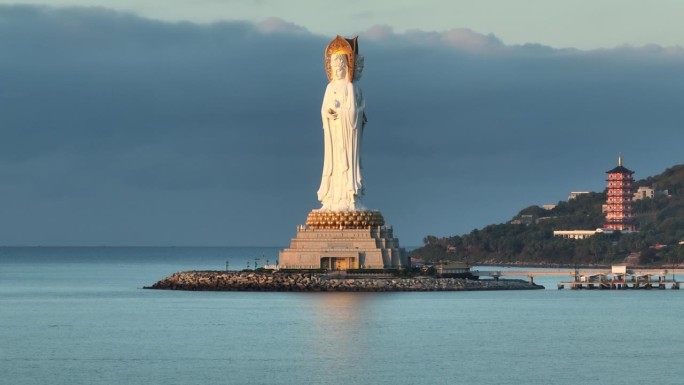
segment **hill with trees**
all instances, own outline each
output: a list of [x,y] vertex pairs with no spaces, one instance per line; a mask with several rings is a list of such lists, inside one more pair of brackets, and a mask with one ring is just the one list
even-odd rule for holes
[[601,208],[606,199],[605,192],[583,194],[571,200],[559,202],[553,209],[547,210],[538,206],[531,206],[523,209],[508,223],[490,225],[460,236],[440,237],[429,235],[423,239],[424,245],[410,253],[412,257],[427,260],[459,260],[474,264],[525,264],[548,265],[607,265],[614,263],[627,262],[634,265],[658,265],[684,262],[684,245],[679,244],[684,238],[684,165],[676,165],[658,175],[634,182],[636,187],[646,186],[662,192],[652,197],[634,201],[634,215],[639,231],[631,233],[612,232],[600,233],[585,239],[578,240],[553,237],[553,230],[590,230],[602,228],[605,218]]

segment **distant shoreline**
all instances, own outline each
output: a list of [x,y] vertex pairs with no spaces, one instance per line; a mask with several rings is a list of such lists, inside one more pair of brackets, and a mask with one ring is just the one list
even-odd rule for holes
[[[530,264],[526,263],[516,264],[494,264],[485,263],[481,264],[474,264],[470,266],[494,267],[515,268],[536,268],[559,269],[602,269],[609,269],[614,265],[606,265],[598,264],[594,265],[590,264],[579,265],[567,264]],[[644,265],[629,265],[628,263],[629,268],[636,269],[684,269],[684,264],[683,264],[652,266]]]
[[482,263],[484,264],[477,263],[470,266],[494,267],[515,268],[542,268],[555,269],[564,268],[575,269],[573,268],[582,269],[607,269],[611,268],[611,265],[597,265],[587,264],[583,265],[553,264],[536,264],[532,263],[508,264]]

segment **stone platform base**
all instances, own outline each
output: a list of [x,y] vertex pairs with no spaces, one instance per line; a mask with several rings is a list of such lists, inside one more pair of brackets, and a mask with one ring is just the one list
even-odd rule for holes
[[287,291],[310,292],[377,292],[400,291],[455,291],[478,290],[520,290],[543,289],[545,287],[521,280],[483,280],[477,281],[454,278],[410,277],[392,277],[352,278],[345,276],[291,272],[282,273],[234,272],[218,271],[189,271],[176,273],[144,289],[203,291]]
[[[392,226],[368,226],[364,227],[355,219],[349,219],[349,225],[345,226],[345,222],[337,223],[338,228],[333,228],[329,225],[323,226],[299,226],[297,230],[297,236],[292,239],[290,247],[280,252],[279,259],[279,268],[288,269],[322,269],[335,270],[358,269],[374,269],[405,268],[408,264],[408,255],[404,249],[399,247],[398,239],[394,238]],[[380,213],[376,211],[369,212],[362,221],[375,222],[384,222]],[[312,214],[310,214],[307,222],[311,222]],[[345,221],[347,216],[341,216]]]

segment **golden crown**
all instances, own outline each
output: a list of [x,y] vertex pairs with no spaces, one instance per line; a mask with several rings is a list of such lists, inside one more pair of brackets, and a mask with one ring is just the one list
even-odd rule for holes
[[331,41],[326,48],[325,56],[324,60],[326,73],[329,81],[332,81],[332,72],[330,64],[331,55],[336,54],[346,54],[347,59],[348,80],[353,81],[355,62],[355,57],[358,52],[358,35],[351,39],[347,39],[338,35]]

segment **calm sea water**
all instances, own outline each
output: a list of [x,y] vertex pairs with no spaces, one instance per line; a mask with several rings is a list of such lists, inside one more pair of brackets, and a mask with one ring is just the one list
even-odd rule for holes
[[620,383],[684,384],[684,291],[556,291],[557,278],[538,279],[549,291],[390,293],[275,293],[154,291],[140,289],[178,270],[223,269],[228,259],[231,267],[240,268],[260,257],[259,264],[277,259],[278,248],[0,248],[0,384],[14,384],[363,384],[591,384]]

